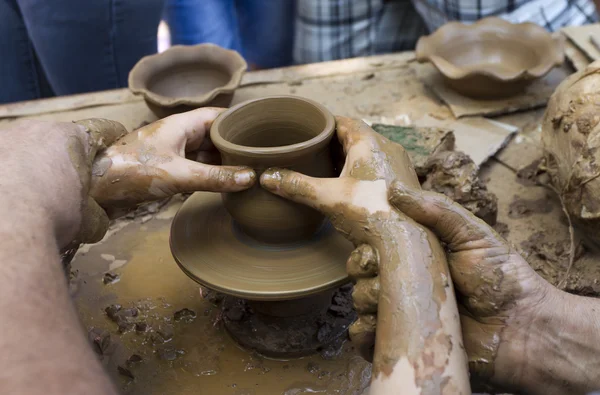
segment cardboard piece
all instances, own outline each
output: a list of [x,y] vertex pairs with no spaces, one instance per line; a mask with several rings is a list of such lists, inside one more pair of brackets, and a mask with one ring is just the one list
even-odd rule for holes
[[442,75],[430,64],[414,64],[410,67],[414,69],[419,79],[433,91],[441,100],[447,104],[456,118],[467,116],[483,115],[490,116],[506,114],[519,111],[532,109],[541,107],[545,105],[547,101],[558,85],[568,74],[563,68],[552,70],[548,75],[530,84],[522,95],[500,100],[480,100],[468,98],[457,93],[447,86],[444,82]]
[[565,43],[565,55],[567,60],[576,71],[584,70],[591,62],[589,58],[571,41],[567,40]]
[[[426,114],[421,118],[413,121],[410,129],[420,132],[425,138],[430,139],[437,134],[431,131],[451,131],[455,137],[454,149],[464,152],[473,160],[476,165],[480,166],[501,149],[509,142],[512,135],[517,132],[518,128],[512,125],[481,117],[470,117],[457,120],[453,119],[442,119]],[[374,127],[378,124],[408,126],[401,123],[402,117],[398,115],[395,119],[385,118],[374,119],[365,121]],[[406,147],[407,141],[390,138],[395,141]],[[413,157],[412,153],[411,158],[416,167],[418,164]],[[435,138],[429,144],[439,144]],[[412,141],[408,141],[409,146],[415,145]],[[418,143],[419,147],[426,146],[422,143]],[[406,140],[410,136],[402,138]],[[389,138],[387,134],[381,133]]]
[[429,115],[425,115],[424,117],[414,122],[418,126],[422,126],[444,128],[452,130],[456,140],[456,150],[465,152],[479,167],[507,144],[513,134],[517,132],[518,128],[512,125],[481,117],[472,117],[456,120],[440,120]]
[[600,50],[594,44],[591,39],[592,36],[600,36],[600,24],[591,24],[591,25],[567,27],[561,30],[575,46],[576,46],[592,61],[600,59]]
[[402,126],[376,123],[370,124],[374,130],[389,139],[403,146],[409,156],[417,174],[421,174],[421,170],[424,169],[427,162],[431,156],[438,152],[451,150],[455,149],[455,139],[452,131],[442,128],[426,127]]

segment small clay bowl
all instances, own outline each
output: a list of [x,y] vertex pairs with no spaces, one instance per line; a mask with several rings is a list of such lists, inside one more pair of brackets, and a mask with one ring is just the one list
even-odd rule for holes
[[[309,99],[291,96],[276,96],[252,100],[236,105],[223,113],[214,121],[210,132],[211,140],[219,151],[224,165],[247,165],[256,170],[258,177],[266,169],[270,167],[288,168],[315,177],[333,177],[335,173],[329,147],[335,128],[335,117],[323,106]],[[249,190],[235,193],[226,193],[222,195],[224,205],[235,221],[235,225],[244,234],[254,240],[262,243],[273,244],[301,243],[310,239],[324,226],[324,217],[315,210],[279,197],[256,185]]]
[[416,46],[416,58],[420,63],[431,62],[444,77],[446,83],[459,94],[478,99],[501,99],[522,93],[529,83],[544,76],[553,68],[561,65],[564,60],[564,42],[562,38],[554,37],[542,27],[532,23],[513,24],[502,19],[493,17],[482,19],[470,25],[453,22],[445,24],[432,34],[421,38]]
[[147,56],[141,59],[130,72],[128,82],[130,90],[135,93],[143,96],[149,108],[160,118],[170,115],[206,106],[228,107],[232,99],[234,91],[239,85],[244,72],[247,68],[247,64],[241,55],[235,51],[225,49],[213,44],[201,44],[194,46],[174,46],[162,53]]

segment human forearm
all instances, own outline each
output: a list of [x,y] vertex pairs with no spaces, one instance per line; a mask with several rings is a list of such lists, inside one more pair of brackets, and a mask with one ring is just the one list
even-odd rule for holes
[[443,393],[464,394],[471,393],[469,383],[468,372],[456,302],[444,251],[436,237],[430,232],[406,217],[393,213],[395,221],[389,221],[391,228],[378,234],[379,243],[375,243],[379,254],[379,280],[381,287],[377,309],[377,331],[373,369],[374,379],[371,384],[373,394],[404,393],[438,394]]
[[518,361],[519,371],[513,376],[515,386],[524,394],[548,395],[561,394],[584,394],[600,389],[600,310],[600,300],[572,295],[552,288],[548,295],[548,302],[539,311],[532,325],[518,329],[507,339],[510,345],[498,351],[511,356],[505,360]]
[[3,351],[0,357],[0,393],[55,394],[81,393],[94,394],[114,394],[114,390],[86,341],[72,304],[69,299],[65,275],[59,260],[54,226],[42,212],[37,212],[35,207],[26,208],[0,202],[0,209],[3,219],[0,229],[0,318],[0,347]]

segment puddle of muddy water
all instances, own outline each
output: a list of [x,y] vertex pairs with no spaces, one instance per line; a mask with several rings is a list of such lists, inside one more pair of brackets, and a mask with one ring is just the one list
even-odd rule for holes
[[[94,346],[109,374],[125,394],[232,394],[236,395],[273,394],[299,395],[304,394],[361,394],[369,382],[371,367],[360,357],[349,342],[344,345],[343,352],[334,360],[326,360],[317,355],[300,359],[284,361],[267,359],[242,349],[229,338],[220,321],[220,309],[200,296],[198,285],[181,272],[171,256],[168,242],[171,219],[179,203],[175,202],[151,218],[137,219],[117,231],[102,243],[82,250],[71,264],[74,277],[71,288],[85,329],[93,331]],[[104,310],[111,305],[121,305],[121,316],[110,319]],[[110,267],[110,274],[117,275],[119,280],[105,285],[103,279]]]

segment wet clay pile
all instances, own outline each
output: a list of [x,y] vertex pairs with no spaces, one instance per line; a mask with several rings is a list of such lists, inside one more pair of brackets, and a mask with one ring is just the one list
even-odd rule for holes
[[373,124],[372,128],[380,134],[404,147],[418,176],[423,189],[441,193],[447,196],[465,207],[475,215],[491,225],[496,223],[498,209],[496,196],[487,190],[485,183],[478,176],[478,167],[467,154],[455,150],[455,136],[451,131],[443,129],[427,127],[404,127],[380,124]]
[[325,359],[332,359],[337,357],[341,351],[342,345],[347,339],[347,331],[341,330],[347,328],[357,317],[352,305],[352,285],[345,285],[334,292],[330,303],[324,304],[323,308],[310,310],[300,314],[287,317],[274,317],[256,310],[251,302],[230,296],[226,296],[223,302],[223,318],[225,326],[233,337],[241,344],[247,348],[258,351],[264,355],[282,358],[288,355],[298,357],[305,350],[311,353],[315,350]]
[[444,194],[467,209],[490,225],[496,224],[498,208],[496,195],[488,191],[484,183],[479,179],[477,167],[468,155],[459,151],[442,151],[431,157],[426,164],[424,180],[422,184],[423,189]]
[[573,270],[567,281],[565,281],[569,268],[571,249],[570,241],[568,239],[561,242],[550,241],[544,232],[540,231],[533,234],[519,246],[522,254],[533,269],[546,280],[564,290],[571,293],[588,296],[596,296],[600,295],[600,288],[595,280],[594,285],[590,285],[588,281],[581,282],[583,272],[587,272],[591,277],[584,279],[597,278],[598,271],[590,267],[591,271],[586,270],[586,262],[579,260],[584,257],[586,252],[584,245],[580,242],[576,242],[574,253],[574,259],[577,270]]
[[[117,325],[119,334],[123,334],[133,332],[142,337],[142,345],[148,344],[155,348],[155,351],[158,358],[169,361],[175,360],[180,355],[184,354],[185,350],[179,350],[167,344],[173,339],[175,331],[175,326],[184,325],[193,321],[196,317],[196,312],[190,309],[186,308],[177,311],[171,316],[162,316],[151,311],[157,308],[154,304],[147,301],[141,301],[130,307],[125,307],[118,304],[109,305],[105,309],[105,313],[108,318]],[[101,341],[93,340],[95,348],[99,355],[103,355],[110,350],[110,346],[106,346],[105,343],[110,343],[101,336]],[[134,354],[132,359],[141,359],[140,355]],[[90,334],[95,331],[91,330]]]
[[[571,242],[569,230],[570,226],[569,221],[563,210],[560,199],[556,194],[545,160],[541,158],[518,170],[516,174],[518,183],[527,187],[544,187],[545,191],[543,196],[535,199],[528,199],[515,194],[508,208],[508,217],[519,221],[520,227],[540,230],[534,232],[525,240],[517,244],[520,252],[526,259],[533,269],[547,281],[557,287],[567,292],[579,295],[590,296],[600,296],[600,265],[598,265],[599,252],[589,240],[582,237],[577,228],[577,223],[573,223],[573,241]],[[539,220],[545,216],[559,219],[561,230],[554,230],[551,226],[545,225],[540,226]],[[502,227],[495,229],[505,237],[509,232],[505,224],[498,224]]]
[[600,62],[594,62],[585,69],[572,75],[561,83],[549,101],[542,124],[542,140],[545,151],[545,164],[551,179],[552,186],[560,197],[572,221],[593,244],[600,245],[600,122],[600,111],[598,105],[600,101]]
[[[156,358],[161,361],[172,362],[186,354],[186,350],[175,347],[173,340],[177,332],[181,332],[185,327],[196,319],[196,311],[186,308],[176,311],[171,315],[165,315],[164,310],[171,307],[164,299],[154,300],[149,298],[125,306],[118,304],[112,304],[104,307],[104,314],[114,325],[99,327],[91,327],[88,331],[88,338],[100,361],[109,369],[115,369],[118,374],[126,383],[134,381],[140,372],[138,371],[151,359]],[[137,346],[134,352],[124,353],[121,336],[134,336],[134,342]],[[116,326],[116,331],[111,330]]]
[[553,211],[553,205],[548,194],[546,198],[536,199],[533,200],[529,199],[523,199],[516,195],[514,196],[514,200],[510,203],[509,209],[508,216],[515,219],[524,218],[528,217],[536,213],[542,213],[540,214],[549,213]]

